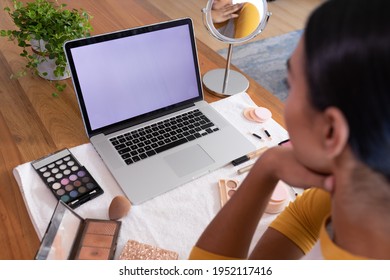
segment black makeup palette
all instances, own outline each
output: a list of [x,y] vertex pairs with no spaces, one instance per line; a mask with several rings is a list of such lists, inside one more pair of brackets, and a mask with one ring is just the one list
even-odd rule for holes
[[37,172],[43,181],[57,199],[63,202],[73,209],[90,200],[104,193],[104,192],[85,167],[80,164],[74,156],[68,149],[65,149],[32,162],[32,166]]

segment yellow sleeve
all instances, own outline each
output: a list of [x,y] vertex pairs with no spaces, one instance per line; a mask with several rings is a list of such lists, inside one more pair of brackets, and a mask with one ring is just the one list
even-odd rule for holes
[[245,3],[241,9],[238,17],[234,19],[235,31],[235,38],[242,38],[247,36],[254,32],[260,23],[260,15],[258,10],[256,6],[250,3]]
[[195,246],[192,249],[189,256],[189,260],[237,260],[237,258],[233,258],[220,255],[212,253]]
[[330,214],[331,206],[329,193],[319,188],[312,188],[303,192],[302,195],[298,196],[295,201],[290,203],[283,212],[279,214],[277,218],[269,226],[282,233],[295,243],[306,254],[309,252],[316,242],[319,237],[320,228],[324,218]]

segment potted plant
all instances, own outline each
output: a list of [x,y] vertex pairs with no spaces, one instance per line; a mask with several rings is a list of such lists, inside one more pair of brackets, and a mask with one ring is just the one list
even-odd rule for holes
[[[22,48],[20,56],[25,58],[27,62],[25,66],[15,77],[20,77],[26,75],[27,71],[31,70],[33,74],[38,75],[49,80],[53,80],[58,81],[70,77],[70,75],[63,47],[65,41],[77,38],[89,36],[92,29],[90,22],[91,17],[86,11],[74,9],[70,10],[66,9],[66,4],[59,4],[56,0],[53,2],[46,0],[35,0],[31,2],[24,3],[17,0],[12,0],[13,4],[13,9],[7,7],[4,9],[12,19],[17,28],[12,30],[0,30],[0,36],[6,37],[10,40],[15,42]],[[62,91],[65,86],[56,82],[56,86],[57,90]]]

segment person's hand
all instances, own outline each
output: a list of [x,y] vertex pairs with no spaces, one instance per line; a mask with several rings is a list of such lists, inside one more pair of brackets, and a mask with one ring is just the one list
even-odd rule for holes
[[[290,185],[304,189],[312,187],[321,187],[328,191],[331,191],[333,187],[333,178],[332,174],[325,174],[319,173],[302,164],[297,159],[291,147],[275,147],[268,150],[262,155],[260,160],[265,161],[265,164],[270,168],[266,168],[272,173],[272,175]],[[259,168],[256,172],[262,172]]]
[[223,5],[217,4],[218,5],[213,5],[211,12],[213,23],[221,23],[233,18],[237,18],[239,16],[237,12],[241,9],[243,5],[242,3],[234,4],[234,5],[230,3],[230,4]]

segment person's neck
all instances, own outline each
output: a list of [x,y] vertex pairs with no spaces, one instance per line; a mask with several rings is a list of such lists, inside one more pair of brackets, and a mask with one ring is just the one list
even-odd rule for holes
[[390,207],[390,185],[384,176],[373,171],[359,162],[354,160],[350,155],[346,155],[337,162],[337,167],[334,172],[335,178],[335,189],[332,195],[332,224],[334,232],[334,241],[337,245],[353,254],[375,259],[390,259],[390,221],[389,217]]

